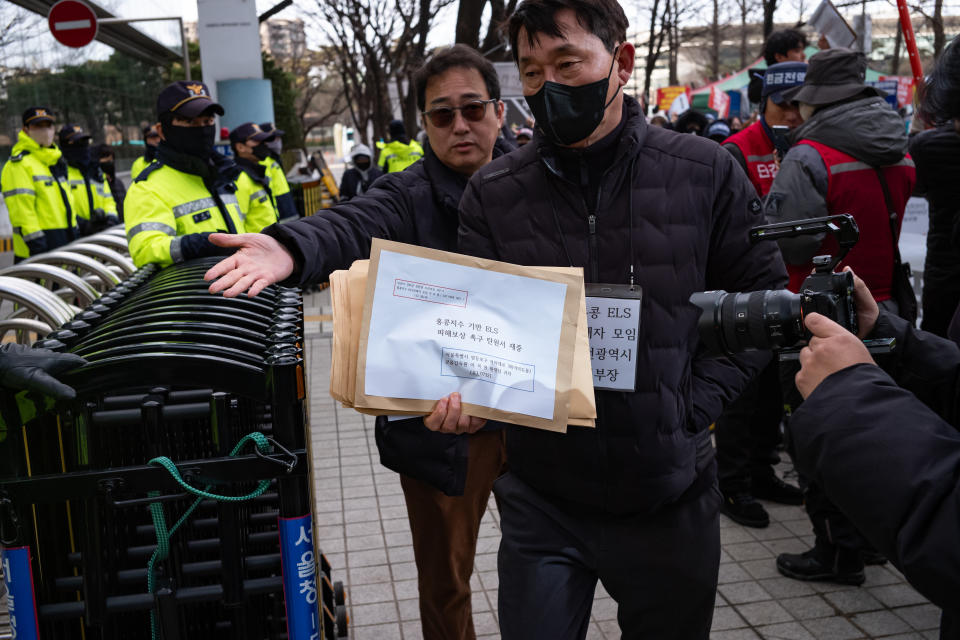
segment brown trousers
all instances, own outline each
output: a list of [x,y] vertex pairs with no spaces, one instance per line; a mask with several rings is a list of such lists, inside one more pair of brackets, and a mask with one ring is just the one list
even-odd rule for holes
[[470,435],[468,465],[464,496],[450,497],[428,484],[401,474],[401,483],[407,506],[418,573],[419,603],[424,640],[474,640],[475,634],[472,617],[470,578],[472,573],[480,523],[486,509],[494,480],[506,470],[505,433],[501,430]]

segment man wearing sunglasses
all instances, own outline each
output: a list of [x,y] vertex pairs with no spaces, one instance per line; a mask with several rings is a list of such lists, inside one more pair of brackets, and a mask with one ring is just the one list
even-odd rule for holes
[[[261,234],[213,235],[211,241],[223,247],[234,247],[239,250],[207,272],[207,279],[219,278],[209,289],[227,295],[256,294],[275,281],[303,285],[325,281],[331,271],[348,268],[354,260],[368,258],[371,238],[378,237],[450,251],[457,251],[458,204],[469,177],[501,152],[498,140],[504,110],[497,75],[490,62],[465,45],[457,45],[434,55],[415,75],[418,104],[428,138],[423,159],[401,172],[388,174],[376,180],[366,192],[308,218],[266,228]],[[408,512],[418,573],[420,613],[424,640],[472,640],[475,636],[472,619],[470,580],[481,518],[485,512],[494,479],[500,474],[505,464],[502,427],[461,414],[459,394],[440,400],[434,412],[425,418],[391,420],[377,418],[376,436],[382,464],[400,473]]]
[[631,343],[635,376],[633,385],[595,378],[598,417],[595,429],[570,426],[564,435],[506,425],[509,471],[495,482],[503,532],[499,552],[499,619],[503,640],[573,639],[586,637],[598,579],[617,603],[617,618],[624,639],[705,640],[710,636],[720,557],[719,506],[715,464],[708,427],[769,359],[769,352],[707,360],[697,349],[698,312],[689,302],[690,294],[707,289],[738,291],[779,288],[786,283],[784,266],[774,243],[749,244],[748,229],[763,222],[760,202],[746,175],[723,148],[703,138],[676,133],[646,124],[641,104],[622,93],[634,68],[634,48],[627,38],[628,20],[616,0],[523,0],[508,21],[510,44],[537,128],[533,142],[484,166],[471,178],[461,202],[460,252],[520,264],[583,267],[587,283],[600,283],[625,298],[643,288],[637,339]]

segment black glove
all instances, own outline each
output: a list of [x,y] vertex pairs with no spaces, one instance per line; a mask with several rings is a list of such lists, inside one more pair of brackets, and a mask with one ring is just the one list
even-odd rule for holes
[[33,349],[28,346],[12,343],[0,345],[0,386],[13,390],[26,390],[39,392],[57,399],[73,399],[76,395],[74,389],[58,381],[54,376],[87,364],[82,357],[69,353],[59,353],[44,349]]

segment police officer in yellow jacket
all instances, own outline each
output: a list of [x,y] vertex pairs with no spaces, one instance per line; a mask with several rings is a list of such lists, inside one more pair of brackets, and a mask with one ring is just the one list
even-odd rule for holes
[[266,169],[266,175],[270,180],[270,185],[280,220],[285,222],[297,219],[300,215],[295,203],[281,162],[284,131],[275,127],[273,123],[268,122],[259,124],[261,129],[271,135],[264,143],[269,151],[269,156],[260,162]]
[[248,210],[245,225],[247,232],[258,232],[265,227],[278,221],[278,213],[270,179],[266,174],[266,167],[260,164],[262,159],[268,157],[268,149],[263,142],[272,135],[262,131],[259,125],[249,122],[240,125],[230,132],[229,137],[235,157],[235,161],[241,171],[236,180],[238,201],[248,203]]
[[220,254],[224,251],[207,240],[211,232],[240,233],[245,232],[244,219],[248,206],[237,201],[235,180],[240,170],[235,163],[214,151],[216,132],[214,114],[224,115],[222,106],[212,101],[207,86],[200,82],[178,81],[165,88],[158,97],[157,108],[161,140],[155,161],[136,177],[127,194],[125,202],[125,222],[131,255],[137,267],[149,263],[167,265],[198,257]]
[[143,170],[152,163],[156,156],[157,148],[160,141],[160,136],[155,124],[142,128],[144,148],[144,154],[136,158],[133,163],[131,170],[131,179],[136,179]]
[[0,185],[13,229],[15,260],[19,261],[33,255],[57,248],[72,241],[79,235],[67,180],[67,167],[60,150],[54,143],[54,118],[50,109],[43,107],[31,107],[22,114],[22,128],[18,133],[18,141],[13,147],[11,157],[4,167],[0,176]]
[[109,186],[100,168],[99,158],[92,156],[90,142],[91,136],[85,133],[80,126],[67,123],[58,132],[58,142],[68,167],[68,180],[71,198],[81,235],[88,235],[102,230],[107,227],[119,224],[119,218],[115,201]]
[[424,154],[423,149],[419,143],[408,138],[403,121],[395,120],[389,124],[390,142],[383,144],[376,144],[380,150],[378,164],[385,173],[390,173],[402,171],[422,158]]

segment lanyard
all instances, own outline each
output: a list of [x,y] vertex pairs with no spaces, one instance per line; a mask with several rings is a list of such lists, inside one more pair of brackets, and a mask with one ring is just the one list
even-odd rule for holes
[[[628,193],[629,227],[629,242],[630,262],[628,274],[630,288],[635,287],[635,258],[634,235],[634,215],[632,182],[635,166],[635,159],[632,159],[630,165],[627,184]],[[566,260],[571,267],[575,266],[573,262],[561,224],[558,210],[551,189],[547,188],[547,198],[550,203],[555,225]],[[599,205],[601,192],[598,186],[597,201]],[[544,168],[545,179],[549,184],[549,175]],[[591,229],[591,234],[595,233],[595,229]],[[544,159],[543,164],[548,164]],[[552,168],[552,172],[556,173]]]

